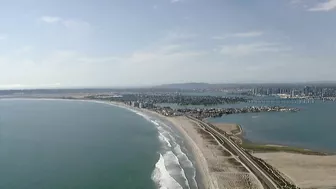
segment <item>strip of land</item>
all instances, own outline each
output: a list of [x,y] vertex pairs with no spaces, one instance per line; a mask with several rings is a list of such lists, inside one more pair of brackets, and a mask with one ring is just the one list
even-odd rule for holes
[[264,188],[255,175],[243,164],[240,161],[237,157],[224,147],[220,145],[212,135],[200,127],[197,122],[191,120],[184,116],[172,117],[166,117],[159,114],[155,114],[171,122],[173,126],[177,128],[184,137],[186,141],[191,148],[197,162],[197,166],[203,180],[206,189],[222,189],[226,188],[245,189],[260,189]]
[[[277,145],[269,145],[255,144],[242,141],[241,146],[245,149],[251,151],[254,156],[263,160],[270,165],[278,170],[285,179],[303,189],[323,189],[336,188],[336,156],[301,148],[292,147]],[[243,141],[241,132],[243,132],[239,125],[234,124],[218,123],[220,124],[213,124],[218,128],[230,134],[232,139],[240,138]]]

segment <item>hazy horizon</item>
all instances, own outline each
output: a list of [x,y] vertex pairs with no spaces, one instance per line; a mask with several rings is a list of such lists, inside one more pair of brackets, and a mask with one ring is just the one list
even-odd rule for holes
[[217,83],[195,82],[173,83],[168,83],[153,85],[149,85],[127,86],[67,86],[63,87],[59,86],[20,86],[18,85],[10,87],[0,87],[0,90],[49,90],[58,89],[62,90],[73,89],[106,89],[135,89],[139,88],[139,89],[143,88],[144,89],[148,88],[159,87],[158,88],[167,86],[176,85],[202,84],[211,85],[233,85],[242,86],[249,85],[254,86],[261,85],[259,86],[268,85],[275,85],[273,86],[282,85],[325,85],[332,84],[332,85],[336,84],[336,81],[304,81],[300,82],[256,82],[252,83],[247,82],[233,83]]
[[0,28],[0,89],[42,88],[119,87],[142,87],[173,83],[205,82],[210,83],[294,83],[326,81],[336,81],[336,55],[336,40],[334,36],[336,29],[334,22],[336,18],[336,0],[264,0],[256,1],[230,0],[226,1],[218,0],[211,1],[189,0],[148,0],[141,2],[137,0],[64,1],[36,1],[15,0],[3,2],[0,8],[0,20],[2,24]]

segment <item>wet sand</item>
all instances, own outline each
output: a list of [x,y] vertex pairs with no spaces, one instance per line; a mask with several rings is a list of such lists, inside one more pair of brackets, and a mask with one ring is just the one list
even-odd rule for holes
[[258,153],[252,154],[255,156],[264,160],[271,165],[279,170],[286,177],[291,181],[301,188],[327,189],[332,188],[336,188],[336,156],[328,156],[308,155],[293,153],[279,152],[274,153]]
[[168,120],[183,134],[186,139],[188,143],[192,148],[194,154],[199,168],[202,175],[203,181],[205,188],[210,189],[222,189],[226,188],[245,189],[256,189],[263,188],[261,184],[257,178],[250,171],[246,166],[241,163],[239,159],[221,146],[217,142],[209,133],[199,127],[197,123],[183,116],[179,117],[164,117]]

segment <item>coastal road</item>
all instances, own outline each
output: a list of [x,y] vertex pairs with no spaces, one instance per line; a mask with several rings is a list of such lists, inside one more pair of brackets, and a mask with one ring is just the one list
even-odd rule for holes
[[249,155],[243,150],[239,146],[224,135],[220,133],[208,124],[202,121],[190,116],[186,116],[190,119],[195,121],[199,123],[204,127],[208,129],[209,132],[220,139],[224,142],[238,155],[242,162],[243,163],[261,180],[269,189],[278,189],[278,187],[274,182],[267,174],[267,173],[256,164],[253,159],[251,159]]

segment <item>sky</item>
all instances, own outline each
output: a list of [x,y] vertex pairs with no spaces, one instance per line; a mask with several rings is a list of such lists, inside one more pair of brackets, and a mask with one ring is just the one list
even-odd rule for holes
[[33,88],[109,87],[121,87],[148,86],[171,83],[196,82],[221,83],[297,82],[320,81],[336,81],[336,0],[141,0],[2,0],[0,9],[0,89]]

